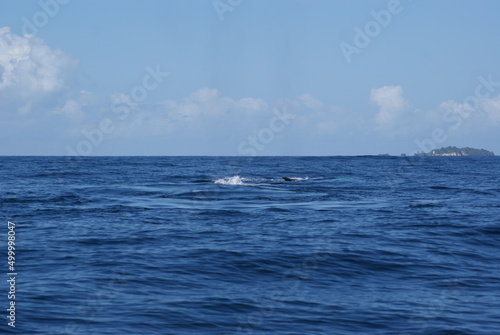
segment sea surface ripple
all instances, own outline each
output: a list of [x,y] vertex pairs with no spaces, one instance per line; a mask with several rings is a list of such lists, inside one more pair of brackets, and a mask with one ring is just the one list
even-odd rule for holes
[[[500,334],[500,157],[354,157],[0,157],[0,257],[5,280],[7,270],[7,221],[16,222],[16,329],[7,326],[8,288],[4,279],[0,288],[1,332],[8,334],[272,334],[276,335],[309,334],[408,334],[443,335]],[[298,180],[287,182],[281,178],[286,176]]]

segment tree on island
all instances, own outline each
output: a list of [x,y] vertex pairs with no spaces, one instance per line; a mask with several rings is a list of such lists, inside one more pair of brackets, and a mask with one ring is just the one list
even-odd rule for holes
[[414,154],[417,156],[494,156],[493,152],[483,149],[478,149],[466,147],[464,148],[458,148],[454,146],[445,147],[433,150],[427,153],[421,152]]

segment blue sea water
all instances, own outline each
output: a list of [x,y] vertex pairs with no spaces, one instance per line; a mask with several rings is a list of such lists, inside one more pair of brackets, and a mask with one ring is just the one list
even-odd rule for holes
[[[1,333],[11,334],[278,334],[434,334],[500,334],[500,157],[85,157],[0,157],[0,277]],[[7,221],[16,223],[16,328],[8,327]],[[283,176],[299,178],[291,182],[282,181]]]

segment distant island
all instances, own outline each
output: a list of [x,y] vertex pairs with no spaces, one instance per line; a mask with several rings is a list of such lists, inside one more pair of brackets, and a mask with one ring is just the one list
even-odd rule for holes
[[450,146],[437,149],[433,150],[427,153],[421,152],[415,154],[415,156],[494,156],[493,152],[483,149],[476,149],[467,147],[463,148],[458,148],[454,146]]

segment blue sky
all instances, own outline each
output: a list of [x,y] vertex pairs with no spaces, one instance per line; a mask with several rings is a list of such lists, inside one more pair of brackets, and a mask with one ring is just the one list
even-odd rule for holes
[[208,0],[132,1],[62,0],[14,1],[0,0],[0,155],[314,155],[407,154],[449,145],[478,147],[500,152],[500,45],[497,41],[500,32],[499,1],[429,0],[344,1],[316,0]]

